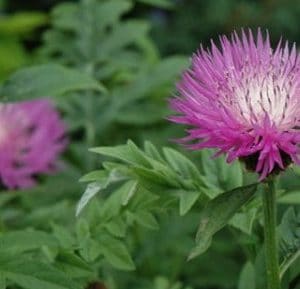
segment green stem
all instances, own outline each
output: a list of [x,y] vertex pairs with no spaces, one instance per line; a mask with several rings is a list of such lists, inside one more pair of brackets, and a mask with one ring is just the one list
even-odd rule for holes
[[263,193],[263,200],[264,222],[264,226],[265,248],[265,257],[267,280],[267,285],[268,289],[281,289],[280,282],[279,267],[278,252],[278,248],[276,230],[276,196],[274,179],[270,178],[267,183],[268,184],[267,188]]

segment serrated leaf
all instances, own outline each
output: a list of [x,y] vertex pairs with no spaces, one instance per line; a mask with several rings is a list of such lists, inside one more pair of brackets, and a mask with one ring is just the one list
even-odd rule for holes
[[217,232],[224,227],[233,216],[245,203],[251,199],[256,192],[257,184],[254,184],[246,186],[237,188],[219,195],[219,196],[208,202],[207,206],[201,211],[200,216],[200,224],[197,232],[196,239],[196,245],[190,254],[189,259],[191,259],[205,252],[210,245],[212,240],[212,236]]
[[183,191],[180,194],[180,202],[179,211],[181,216],[184,216],[192,207],[195,203],[199,197],[199,192],[195,192]]
[[0,90],[1,97],[5,97],[9,100],[23,100],[32,98],[43,97],[61,96],[69,92],[80,90],[95,90],[103,92],[105,89],[101,84],[88,75],[78,71],[55,64],[44,64],[21,69],[15,73],[6,81],[4,83]]

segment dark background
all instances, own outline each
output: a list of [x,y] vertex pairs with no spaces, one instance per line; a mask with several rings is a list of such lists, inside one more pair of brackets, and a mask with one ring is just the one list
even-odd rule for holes
[[[210,38],[216,38],[219,33],[228,33],[234,29],[238,29],[241,27],[258,27],[267,28],[271,33],[273,40],[278,40],[281,35],[292,41],[300,41],[299,21],[300,17],[300,0],[216,0],[212,1],[202,0],[177,0],[173,9],[166,10],[153,8],[142,4],[137,4],[133,12],[135,16],[148,17],[153,21],[154,27],[152,32],[155,39],[163,54],[180,53],[190,53],[197,48],[199,42],[209,43]],[[53,6],[63,0],[8,0],[4,2],[4,11],[11,12],[26,10],[30,11],[34,10],[47,11]]]

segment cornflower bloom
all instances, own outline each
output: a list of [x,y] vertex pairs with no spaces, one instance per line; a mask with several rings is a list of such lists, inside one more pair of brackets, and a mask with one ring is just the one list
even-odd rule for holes
[[264,38],[259,28],[256,38],[251,31],[247,33],[242,30],[240,38],[235,31],[230,37],[220,36],[220,49],[211,41],[211,49],[205,49],[201,46],[198,52],[193,55],[190,68],[186,70],[177,86],[178,95],[171,100],[171,106],[178,114],[169,118],[173,121],[190,126],[187,130],[188,136],[181,140],[191,149],[214,148],[218,150],[216,155],[226,153],[228,163],[238,159],[245,161],[247,167],[259,172],[261,180],[278,171],[283,170],[292,162],[299,164],[300,120],[300,59],[295,46],[289,47],[288,41],[284,43],[280,40],[275,49],[271,48],[268,32]]
[[0,104],[0,180],[3,185],[10,189],[23,188],[27,188],[34,185],[36,176],[43,173],[49,173],[55,170],[57,163],[57,157],[62,152],[66,145],[65,130],[65,126],[54,107],[49,100],[43,99],[39,100],[26,101],[18,103]]

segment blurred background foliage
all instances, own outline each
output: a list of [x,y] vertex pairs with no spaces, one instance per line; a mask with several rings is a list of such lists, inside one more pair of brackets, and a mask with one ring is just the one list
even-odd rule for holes
[[[241,223],[236,220],[232,220],[232,228],[223,230],[215,239],[210,250],[187,264],[186,257],[194,243],[194,235],[198,222],[198,210],[201,204],[196,204],[187,215],[180,218],[172,205],[159,202],[151,194],[143,193],[144,200],[134,200],[148,206],[141,227],[134,227],[126,223],[131,234],[120,234],[123,224],[122,220],[114,219],[102,224],[107,230],[102,232],[97,225],[102,199],[87,208],[83,218],[75,219],[75,205],[84,188],[83,184],[77,182],[81,175],[98,168],[100,163],[107,158],[88,153],[88,147],[122,144],[129,138],[141,146],[145,140],[151,140],[155,145],[175,146],[169,139],[182,135],[182,131],[164,120],[168,114],[167,99],[175,90],[174,84],[181,70],[187,66],[188,58],[197,48],[201,42],[207,45],[221,33],[228,33],[241,27],[260,27],[269,29],[273,42],[282,37],[300,43],[300,2],[296,0],[218,0],[211,1],[193,0],[139,0],[134,1],[116,0],[92,0],[72,1],[50,0],[2,0],[0,20],[0,78],[3,82],[1,93],[7,97],[50,96],[49,91],[53,92],[54,99],[68,124],[71,143],[64,157],[66,170],[58,175],[42,178],[39,186],[27,192],[2,193],[0,197],[2,231],[30,229],[41,230],[55,236],[60,242],[59,246],[50,249],[44,246],[34,255],[65,271],[76,269],[71,277],[85,286],[93,281],[106,283],[107,289],[235,289],[250,289],[252,267],[244,264],[248,255],[253,258],[253,251],[259,251],[262,237],[259,211],[245,211]],[[212,162],[206,153],[192,153],[193,160],[215,189],[228,190],[235,186],[237,177],[243,174],[238,167],[229,169],[223,159]],[[299,169],[287,172],[280,185],[282,190],[291,190],[295,192],[284,200],[280,212],[284,217],[281,229],[286,234],[286,223],[292,223],[295,231],[299,230],[299,216],[292,212],[284,213],[287,205],[299,203]],[[76,91],[64,87],[64,98],[55,90],[43,90],[55,76],[75,74],[79,82],[83,79],[95,88],[95,81],[102,88]],[[290,238],[282,238],[282,251],[299,250],[299,237],[289,231]],[[99,258],[102,253],[99,242],[109,243],[105,238],[114,243],[103,259]],[[295,266],[289,273],[292,280],[297,280],[300,271]],[[164,213],[157,214],[160,226],[159,230],[154,217],[159,206],[164,207]],[[127,250],[131,253],[136,265],[136,271],[122,272],[116,269],[132,270],[133,265]],[[26,89],[16,90],[17,84],[26,85]],[[250,236],[245,228],[255,231],[255,236]],[[87,289],[102,288],[97,285],[90,285]],[[121,257],[115,253],[114,249],[121,251]],[[106,196],[116,188],[106,190]],[[24,288],[11,284],[9,288]],[[34,66],[34,70],[27,70],[28,65]],[[297,288],[297,282],[293,281],[293,288]],[[238,236],[238,246],[233,239]],[[99,230],[103,239],[98,240]],[[107,163],[108,168],[113,167],[112,163]],[[77,88],[84,88],[77,82]],[[119,239],[126,243],[126,249]]]

